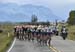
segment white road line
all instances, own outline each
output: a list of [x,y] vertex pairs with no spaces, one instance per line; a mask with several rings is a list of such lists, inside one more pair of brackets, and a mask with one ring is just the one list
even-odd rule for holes
[[10,52],[14,45],[16,41],[16,38],[14,38],[14,40],[11,46],[8,50],[7,52]]

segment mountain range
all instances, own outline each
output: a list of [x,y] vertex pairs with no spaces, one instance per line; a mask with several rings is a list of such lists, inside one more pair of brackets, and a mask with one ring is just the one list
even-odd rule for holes
[[31,17],[32,15],[36,15],[38,19],[38,21],[53,21],[57,19],[60,20],[62,20],[62,18],[55,15],[52,13],[54,12],[50,11],[52,10],[44,6],[38,6],[29,4],[23,5],[19,5],[12,3],[8,3],[6,4],[0,3],[0,20],[1,22],[5,21],[18,22],[30,22],[31,21]]

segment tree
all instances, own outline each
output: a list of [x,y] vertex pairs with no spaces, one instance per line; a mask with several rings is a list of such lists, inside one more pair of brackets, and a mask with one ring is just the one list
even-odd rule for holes
[[32,17],[31,22],[37,22],[38,20],[37,16],[35,15],[30,16]]
[[46,23],[48,27],[50,25],[50,23],[47,19],[47,22]]
[[58,26],[58,22],[57,19],[55,20],[56,26]]
[[69,14],[69,17],[67,22],[69,23],[67,24],[74,25],[75,25],[75,11],[71,11]]

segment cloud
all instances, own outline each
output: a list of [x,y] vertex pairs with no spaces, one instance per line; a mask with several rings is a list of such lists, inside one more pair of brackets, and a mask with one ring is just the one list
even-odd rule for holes
[[15,3],[19,5],[28,4],[36,5],[40,5],[50,8],[54,14],[60,17],[66,17],[67,19],[68,15],[68,12],[69,14],[70,10],[75,9],[75,5],[74,7],[75,3],[75,0],[0,0],[0,3]]
[[62,5],[73,3],[75,3],[75,0],[0,0],[0,2],[7,3],[11,3],[24,4],[35,4],[40,5],[38,4],[45,5],[59,5],[57,6]]
[[60,8],[65,6],[71,4],[71,5],[75,3],[75,0],[0,0],[0,3],[15,3],[19,5],[28,4],[36,5],[40,5],[50,8],[54,9],[53,8],[57,9],[55,8]]

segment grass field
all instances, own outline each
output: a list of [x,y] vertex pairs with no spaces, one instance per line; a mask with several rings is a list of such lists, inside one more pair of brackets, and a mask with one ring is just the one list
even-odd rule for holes
[[69,35],[68,36],[69,39],[74,40],[75,40],[75,25],[71,26],[68,26],[69,31],[68,32]]
[[[6,52],[6,51],[8,48],[13,39],[13,25],[7,24],[2,24],[1,26],[0,24],[0,29],[4,30],[2,31],[4,32],[0,33],[0,52]],[[8,35],[8,31],[9,33],[9,38]]]

